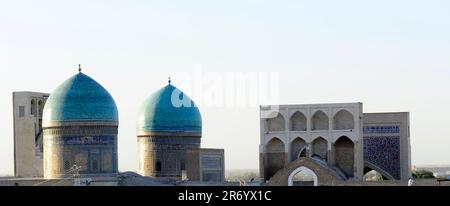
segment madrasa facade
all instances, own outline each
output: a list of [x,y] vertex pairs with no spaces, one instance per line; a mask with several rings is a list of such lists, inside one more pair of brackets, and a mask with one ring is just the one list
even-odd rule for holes
[[[403,181],[411,178],[411,158],[410,135],[409,112],[363,113],[363,103],[357,102],[355,103],[320,104],[270,105],[260,106],[260,174],[265,183],[274,186],[287,186],[304,185],[319,186],[348,185],[349,183],[366,181],[366,175],[370,172],[377,172],[382,180]],[[301,178],[306,176],[310,178]]]
[[[14,172],[16,178],[40,178],[48,180],[69,178],[75,174],[79,177],[100,178],[114,178],[120,176],[118,158],[118,143],[119,113],[113,97],[104,87],[87,75],[82,72],[80,67],[79,72],[62,83],[51,94],[32,92],[13,92],[14,132]],[[168,85],[150,95],[141,107],[137,122],[137,142],[138,166],[136,176],[183,181],[220,183],[225,181],[224,162],[224,149],[209,149],[201,148],[202,128],[202,120],[200,110],[191,99],[183,92],[171,84],[170,78]]]

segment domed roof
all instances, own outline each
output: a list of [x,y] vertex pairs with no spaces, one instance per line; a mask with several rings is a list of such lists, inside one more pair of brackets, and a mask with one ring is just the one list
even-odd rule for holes
[[45,105],[43,113],[43,124],[52,122],[77,121],[109,121],[118,122],[118,113],[116,105],[112,97],[107,90],[94,80],[88,76],[80,72],[73,76],[61,84],[49,97]]
[[138,119],[137,128],[138,132],[202,132],[202,122],[201,115],[198,108],[192,100],[180,90],[170,84],[156,92],[147,99],[141,107]]

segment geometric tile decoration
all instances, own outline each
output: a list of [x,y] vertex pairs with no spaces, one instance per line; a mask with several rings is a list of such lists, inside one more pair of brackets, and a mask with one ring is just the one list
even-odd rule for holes
[[400,180],[400,140],[399,136],[364,136],[364,161],[367,161],[377,166],[387,172],[395,178]]

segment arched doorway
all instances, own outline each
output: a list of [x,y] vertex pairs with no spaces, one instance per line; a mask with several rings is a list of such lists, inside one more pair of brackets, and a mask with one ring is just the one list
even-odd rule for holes
[[268,119],[267,120],[268,131],[284,131],[285,129],[285,120],[283,116],[282,116],[279,112],[276,117]]
[[313,158],[300,158],[295,161],[287,165],[281,170],[278,171],[267,183],[268,186],[283,186],[294,185],[294,176],[301,171],[306,170],[308,174],[313,176],[313,179],[315,184],[309,184],[312,185],[329,186],[336,185],[335,183],[342,181],[346,181],[346,178],[335,170],[334,167],[330,167],[330,165],[325,164]]
[[302,166],[296,169],[289,175],[288,180],[288,186],[318,186],[318,179],[316,174],[310,169]]
[[342,170],[348,178],[353,177],[354,175],[354,168],[353,170],[354,164],[354,144],[352,140],[345,136],[342,136],[336,141],[334,145],[335,149],[335,158],[336,166]]
[[44,105],[42,101],[40,99],[38,102],[39,112],[40,113],[38,113],[40,117],[42,117]]
[[328,146],[328,142],[323,138],[321,137],[317,137],[312,143],[312,152],[313,156],[316,156],[322,158],[320,159],[326,160],[327,158]]
[[306,145],[307,145],[306,141],[299,137],[298,137],[292,141],[291,146],[291,162],[294,161],[300,157],[306,157]]
[[286,158],[285,155],[285,146],[283,142],[279,139],[275,137],[268,142],[266,147],[267,149],[267,162],[265,178],[267,180],[271,178],[276,172],[284,167]]
[[32,116],[37,116],[37,112],[36,111],[37,107],[36,102],[33,98],[31,101],[31,105],[30,112]]
[[313,116],[311,121],[312,123],[312,130],[328,130],[329,128],[329,120],[327,115],[323,112],[319,110]]
[[349,130],[354,129],[354,120],[353,115],[349,112],[345,110],[342,110],[337,113],[336,114],[333,119],[333,126],[334,130]]
[[304,114],[298,111],[297,111],[291,116],[290,121],[290,130],[293,131],[306,131],[307,129],[307,120]]
[[301,157],[307,157],[307,153],[305,152],[307,152],[307,148],[305,146],[303,149],[302,148],[298,154],[297,159]]

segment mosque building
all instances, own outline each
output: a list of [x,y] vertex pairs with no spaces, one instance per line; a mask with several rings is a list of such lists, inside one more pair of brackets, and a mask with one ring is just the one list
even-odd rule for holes
[[[374,171],[380,175],[383,180],[400,181],[406,181],[411,177],[410,121],[408,112],[368,113],[363,113],[363,105],[360,101],[352,103],[318,104],[274,105],[265,105],[260,107],[261,116],[260,121],[260,170],[261,176],[266,183],[273,186],[316,185],[342,185],[361,184],[367,180],[367,175]],[[309,176],[309,180],[302,177]]]
[[[130,172],[118,172],[118,111],[114,100],[108,91],[92,78],[81,72],[81,66],[79,72],[65,81],[50,94],[34,92],[13,92],[14,146],[14,165],[16,178],[0,184],[28,185],[53,184],[42,180],[55,181],[59,184],[68,184],[60,182],[75,175],[98,184],[137,185],[173,184],[169,182],[181,180],[197,184],[208,182],[220,183],[225,181],[224,149],[201,148],[202,128],[202,119],[199,109],[191,99],[183,92],[171,84],[170,78],[168,85],[153,93],[143,104],[139,112],[137,124],[138,162],[137,174]],[[31,181],[27,178],[36,178]]]
[[187,95],[171,84],[169,79],[169,84],[151,95],[143,104],[140,111],[137,125],[138,157],[138,173],[144,176],[181,178],[182,172],[186,170],[186,154],[188,149],[199,149],[201,144],[202,128],[202,121],[200,112],[196,105]]
[[61,84],[48,98],[43,111],[43,143],[44,147],[43,162],[44,179],[63,178],[71,170],[74,165],[80,167],[79,172],[81,174],[92,176],[113,176],[118,174],[117,146],[118,122],[118,111],[114,100],[107,90],[93,79],[82,73],[80,68],[79,73],[73,76]]
[[183,92],[171,84],[170,78],[168,85],[153,93],[143,104],[139,114],[137,126],[138,158],[138,173],[143,176],[162,178],[167,178],[205,182],[221,182],[225,181],[224,168],[224,153],[223,149],[205,149],[201,148],[202,127],[202,120],[200,112],[195,103]]

